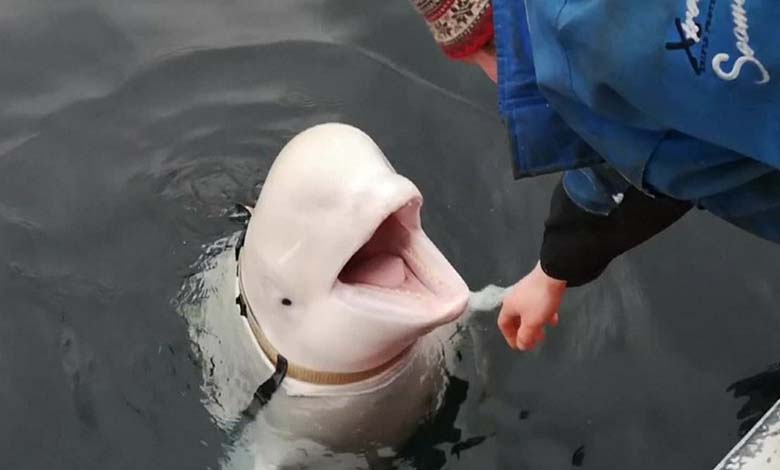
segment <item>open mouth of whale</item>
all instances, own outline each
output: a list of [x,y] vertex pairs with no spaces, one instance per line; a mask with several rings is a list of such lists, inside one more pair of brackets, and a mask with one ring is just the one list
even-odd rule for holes
[[468,291],[462,279],[421,228],[420,219],[421,198],[414,197],[383,218],[379,224],[367,233],[368,238],[351,256],[339,273],[334,290],[355,306],[397,315],[408,320],[429,323],[434,326],[454,320],[464,309]]

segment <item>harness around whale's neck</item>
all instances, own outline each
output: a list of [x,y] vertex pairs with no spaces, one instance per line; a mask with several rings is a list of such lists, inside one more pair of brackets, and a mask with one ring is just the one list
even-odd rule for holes
[[367,370],[354,372],[338,372],[314,370],[292,362],[285,358],[279,351],[268,339],[264,333],[252,309],[244,292],[244,288],[239,261],[238,268],[239,301],[242,307],[242,314],[246,319],[254,337],[262,351],[270,362],[277,367],[280,359],[286,361],[287,370],[286,376],[295,379],[317,385],[345,385],[360,382],[375,377],[389,369],[400,361],[413,346],[407,347],[387,362]]

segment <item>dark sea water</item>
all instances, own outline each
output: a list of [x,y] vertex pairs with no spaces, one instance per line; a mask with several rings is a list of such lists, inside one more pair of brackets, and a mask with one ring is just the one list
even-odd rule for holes
[[[398,170],[416,182],[426,198],[423,217],[427,231],[475,291],[488,284],[508,285],[534,265],[554,176],[514,182],[506,137],[495,108],[495,87],[477,70],[444,60],[406,1],[376,2],[337,1],[91,0],[78,1],[2,0],[0,4],[0,469],[217,469],[230,439],[213,422],[201,402],[199,365],[191,353],[185,324],[172,303],[204,245],[236,231],[227,215],[235,203],[254,203],[274,155],[297,132],[316,123],[337,120],[361,127],[377,141]],[[671,229],[614,264],[599,281],[569,294],[560,325],[540,351],[520,355],[506,349],[490,316],[482,317],[490,374],[478,409],[463,410],[493,430],[485,441],[448,458],[443,468],[535,469],[710,469],[752,423],[780,394],[780,373],[770,367],[780,360],[780,247],[756,239],[705,214],[691,214]]]

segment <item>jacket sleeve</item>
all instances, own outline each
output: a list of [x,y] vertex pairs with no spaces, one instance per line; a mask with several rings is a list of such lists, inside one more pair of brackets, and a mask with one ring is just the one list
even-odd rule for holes
[[651,197],[632,187],[627,190],[620,204],[606,216],[585,211],[571,201],[560,181],[553,193],[540,254],[540,266],[546,274],[556,279],[566,281],[568,287],[580,286],[597,278],[614,258],[640,244],[662,231],[679,219],[692,207],[691,203],[660,196]]

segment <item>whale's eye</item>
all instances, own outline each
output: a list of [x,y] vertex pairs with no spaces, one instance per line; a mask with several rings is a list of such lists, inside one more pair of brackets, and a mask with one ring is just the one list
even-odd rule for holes
[[281,301],[282,305],[286,306],[290,306],[292,305],[292,301],[291,300],[287,298],[283,298]]

